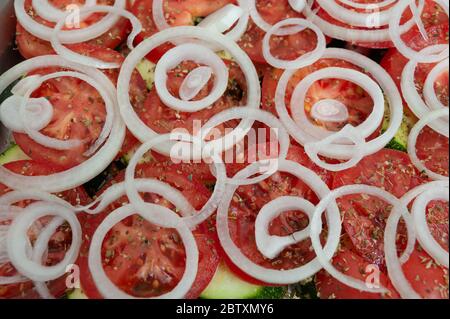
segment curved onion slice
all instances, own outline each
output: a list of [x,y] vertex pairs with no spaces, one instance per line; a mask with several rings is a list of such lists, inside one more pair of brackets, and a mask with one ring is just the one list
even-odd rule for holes
[[344,122],[348,121],[349,115],[348,109],[344,104],[337,100],[329,99],[323,99],[314,104],[311,109],[311,117],[317,121],[337,123]]
[[[118,22],[120,16],[115,14],[109,14],[96,23],[84,28],[72,30],[64,30],[59,33],[58,37],[62,44],[73,44],[91,40],[96,38],[107,32],[109,30]],[[50,42],[53,32],[53,28],[41,24],[33,19],[25,10],[25,0],[15,0],[14,2],[15,14],[18,21],[25,29],[26,31],[43,40]],[[125,10],[126,6],[126,0],[115,0],[113,8]]]
[[439,76],[446,71],[448,74],[449,70],[449,57],[439,63],[432,69],[428,75],[424,84],[423,93],[426,103],[431,109],[435,110],[449,106],[442,103],[437,96],[435,89],[435,83]]
[[[326,47],[326,40],[321,30],[315,25],[309,21],[304,19],[293,18],[280,21],[270,28],[270,29],[265,35],[263,41],[263,53],[264,57],[269,64],[275,67],[283,69],[296,69],[304,67],[313,63],[320,59]],[[272,55],[270,45],[270,40],[273,34],[292,35],[306,29],[312,30],[317,35],[317,45],[315,49],[307,53],[306,53],[294,60],[282,60],[277,58]],[[295,28],[292,26],[300,26],[301,28]],[[282,28],[288,26],[288,28]]]
[[[389,104],[391,118],[389,126],[385,132],[377,138],[370,141],[366,142],[364,149],[364,156],[372,154],[378,151],[387,145],[395,135],[400,127],[403,116],[403,104],[402,99],[395,84],[389,75],[379,64],[360,54],[349,50],[334,48],[327,48],[322,58],[340,59],[356,65],[367,71],[371,76],[379,85],[386,96]],[[308,131],[303,131],[291,117],[286,108],[285,97],[286,88],[291,78],[296,72],[295,70],[286,70],[281,77],[276,90],[275,103],[277,114],[289,133],[296,141],[302,145],[318,141],[315,137],[310,135]],[[335,144],[331,144],[327,149],[323,149],[320,155],[330,158],[342,160],[347,160],[351,158],[354,153],[354,145]],[[294,111],[302,111],[297,108],[290,108]]]
[[[24,121],[32,131],[38,131],[43,129],[51,122],[53,115],[53,108],[50,102],[45,98],[31,98],[27,101],[23,96],[13,95],[5,100],[0,106],[0,121],[9,129],[14,132],[22,133],[26,133]],[[26,103],[23,110],[24,120],[20,115],[20,106],[24,103]]]
[[[304,148],[306,153],[313,162],[317,165],[327,170],[335,172],[345,170],[352,167],[356,165],[363,159],[364,155],[364,147],[366,144],[364,137],[360,135],[360,132],[354,127],[350,125],[346,125],[342,130],[334,134],[327,137],[321,141],[305,144]],[[354,150],[351,159],[344,163],[334,164],[330,164],[319,158],[318,154],[322,152],[328,148],[333,144],[333,140],[334,141],[344,139],[348,139],[355,144]]]
[[[65,207],[54,203],[37,202],[31,204],[23,210],[23,213],[18,215],[13,221],[8,231],[7,244],[8,254],[11,262],[18,271],[23,275],[35,281],[42,282],[55,279],[63,275],[67,265],[74,263],[77,258],[81,242],[81,227],[74,213]],[[40,218],[48,215],[52,215],[61,217],[69,223],[71,227],[72,237],[72,243],[63,260],[56,265],[52,266],[44,266],[39,262],[30,259],[27,253],[27,249],[29,242],[27,232],[34,222]]]
[[[42,18],[46,20],[51,22],[55,22],[55,23],[65,16],[65,11],[61,10],[61,9],[56,7],[47,0],[32,0],[32,5],[35,12]],[[97,4],[97,0],[86,0],[84,5],[81,7],[77,5],[78,10],[82,8],[91,7]],[[67,11],[73,8],[69,5],[64,9]],[[80,21],[84,16],[85,15],[80,15]],[[79,14],[79,11],[76,11],[75,14]]]
[[[230,235],[229,230],[229,211],[230,203],[238,186],[229,185],[219,207],[217,215],[217,228],[219,237],[221,244],[231,261],[243,271],[254,278],[268,283],[279,284],[285,284],[296,283],[310,277],[319,271],[322,267],[317,258],[307,264],[290,270],[281,270],[269,269],[256,264],[244,255],[236,245]],[[327,186],[316,173],[301,165],[295,162],[284,160],[279,160],[279,171],[289,173],[297,177],[302,180],[316,193],[319,198],[325,197],[330,191]],[[327,209],[327,222],[329,231],[326,244],[324,250],[329,261],[338,247],[341,230],[341,224],[339,211],[335,202],[332,202]],[[258,163],[254,163],[243,170],[236,174],[236,178],[243,179],[250,177],[257,173],[259,169]]]
[[302,12],[303,11],[306,4],[306,0],[288,0],[289,5],[296,11],[298,12]]
[[54,193],[60,192],[80,186],[98,175],[114,160],[122,145],[125,135],[125,126],[118,115],[116,95],[114,86],[105,74],[98,70],[70,62],[54,55],[42,56],[30,59],[18,64],[0,76],[0,91],[2,92],[19,77],[30,72],[38,66],[41,68],[48,67],[61,67],[85,74],[90,77],[99,86],[108,93],[108,98],[113,102],[114,112],[115,114],[111,131],[108,138],[100,149],[92,156],[84,162],[73,168],[57,173],[46,176],[25,176],[13,173],[2,166],[0,168],[0,179],[2,183],[13,189],[42,190]]
[[[416,147],[417,140],[420,133],[425,126],[437,119],[444,116],[449,117],[449,108],[445,108],[435,111],[431,112],[420,120],[412,129],[408,138],[408,153],[410,157],[412,162],[416,167],[419,171],[424,172],[433,180],[447,180],[450,176],[445,176],[434,172],[427,168],[417,156]],[[447,125],[446,136],[448,139],[449,135],[448,131],[449,129]]]
[[[432,63],[441,61],[449,56],[449,47],[447,44],[445,49],[437,54],[427,54],[423,52],[419,52],[412,49],[405,43],[401,37],[401,32],[399,32],[400,27],[399,27],[401,18],[403,13],[406,9],[411,4],[411,0],[399,0],[399,3],[395,7],[392,12],[390,19],[389,26],[389,33],[392,41],[397,49],[401,54],[409,59],[414,61],[418,63]],[[447,15],[449,14],[449,5],[448,1],[442,0],[434,0],[444,10]]]
[[[424,117],[436,106],[427,105],[420,94],[418,93],[415,81],[415,75],[418,62],[411,60],[406,64],[403,70],[401,78],[401,88],[404,98],[408,105],[408,106],[419,119]],[[437,120],[429,123],[430,128],[443,135],[448,134],[448,121],[441,120]],[[441,52],[449,45],[434,45],[425,48],[419,52],[425,54]],[[430,73],[428,77],[432,76],[433,78],[434,75]]]
[[[162,58],[158,61],[155,71],[155,87],[159,97],[165,105],[179,112],[196,112],[211,106],[214,103],[223,95],[227,88],[229,75],[228,69],[223,60],[211,50],[199,44],[182,44],[165,53]],[[199,64],[204,64],[212,68],[214,72],[214,87],[208,96],[198,101],[187,101],[174,97],[169,91],[167,86],[168,72],[184,61],[192,61]]]
[[[344,274],[337,270],[331,263],[327,255],[323,250],[320,239],[320,235],[322,231],[322,215],[324,210],[339,197],[349,195],[362,193],[380,198],[394,206],[393,211],[397,211],[401,212],[401,216],[405,216],[409,217],[409,214],[405,204],[404,206],[401,201],[391,194],[379,188],[365,185],[347,185],[332,191],[317,205],[310,224],[310,233],[312,244],[318,260],[327,272],[332,276],[344,284],[348,286],[362,291],[366,291],[376,293],[389,293],[385,287],[373,288],[366,283]],[[411,241],[409,237],[407,241]]]
[[302,211],[304,213],[311,219],[315,209],[315,206],[310,202],[302,198],[285,196],[287,197],[280,197],[266,204],[260,211],[257,216],[255,223],[255,240],[259,251],[268,259],[274,259],[286,248],[297,243],[309,238],[309,227],[287,236],[277,236],[269,234],[269,229],[270,223],[284,212],[294,210]]
[[[131,205],[139,212],[145,211],[147,204],[140,195],[136,184],[135,173],[137,165],[142,156],[157,145],[161,143],[166,143],[174,138],[171,133],[166,135],[161,135],[140,146],[129,162],[125,175],[125,187],[127,195]],[[214,153],[212,159],[217,177],[217,181],[212,195],[208,201],[199,212],[192,211],[194,213],[190,216],[185,216],[183,220],[190,228],[194,228],[212,215],[217,208],[225,190],[225,182],[226,174],[225,167],[220,156],[215,156]],[[171,226],[163,224],[164,226],[169,227]]]
[[[132,134],[144,143],[159,135],[145,124],[138,116],[131,105],[128,92],[129,92],[131,75],[136,65],[151,51],[160,45],[173,39],[186,38],[196,38],[221,47],[233,56],[243,72],[245,76],[247,84],[247,109],[256,109],[260,107],[261,91],[258,75],[254,66],[249,58],[236,43],[227,38],[226,36],[197,27],[174,27],[160,32],[142,42],[128,55],[122,66],[118,82],[117,95],[122,116]],[[220,144],[225,144],[224,140],[233,140],[240,141],[239,136],[244,136],[250,131],[254,121],[244,120],[233,131],[221,139],[214,141]],[[173,142],[163,143],[155,147],[155,151],[167,156],[169,156],[173,147],[176,142],[172,141]],[[185,143],[185,149],[181,154],[190,154],[191,143]],[[187,160],[197,160],[202,158],[187,158]]]
[[292,117],[303,132],[316,138],[321,139],[329,136],[335,133],[312,124],[307,117],[305,110],[305,102],[307,93],[315,82],[324,79],[342,79],[359,85],[364,91],[368,92],[374,103],[372,111],[365,121],[355,128],[363,138],[368,137],[376,131],[383,121],[385,108],[385,102],[383,93],[378,84],[365,74],[356,70],[345,68],[330,67],[319,70],[308,75],[298,83],[292,95],[290,108],[292,113]]
[[[138,214],[152,223],[162,227],[165,225],[170,224],[172,228],[175,228],[180,236],[185,248],[186,256],[186,264],[184,273],[180,281],[173,290],[165,294],[159,296],[156,298],[183,298],[192,286],[197,274],[199,253],[197,245],[193,235],[187,226],[181,220],[181,218],[168,208],[153,204],[146,204],[146,210]],[[101,249],[103,241],[108,232],[119,222],[128,217],[136,214],[135,209],[132,205],[127,205],[119,208],[107,216],[98,227],[93,235],[89,252],[88,262],[92,277],[100,293],[106,298],[128,299],[133,297],[119,289],[108,277],[103,269],[102,260]]]
[[[194,138],[200,138],[201,141],[204,141],[214,127],[216,127],[223,123],[233,120],[240,119],[249,119],[261,122],[275,132],[280,145],[279,153],[277,158],[263,159],[258,162],[260,166],[259,173],[262,175],[247,179],[240,179],[236,177],[231,178],[227,178],[226,183],[233,185],[251,185],[263,181],[278,171],[278,160],[282,159],[282,160],[286,159],[290,144],[290,140],[289,135],[284,128],[281,122],[274,116],[271,113],[257,109],[248,109],[240,107],[225,110],[217,114],[205,123],[199,132],[201,133]],[[202,152],[204,157],[208,158],[211,154],[220,155],[222,152],[223,146],[219,144],[215,144],[212,142],[208,142]],[[249,136],[249,141],[252,137],[256,140],[256,134],[253,136]],[[237,142],[235,141],[230,141],[230,145]],[[226,146],[224,147],[227,149],[230,147]],[[241,136],[244,138],[245,134]],[[264,139],[264,146],[266,142]],[[254,133],[253,131],[248,133]],[[238,142],[242,140],[241,138]]]
[[[315,11],[312,10],[312,4],[314,0],[307,0],[307,3],[303,12],[307,19],[316,24],[322,31],[327,36],[349,42],[385,42],[391,40],[388,28],[384,29],[380,29],[362,30],[339,26],[325,20],[318,16]],[[400,27],[397,31],[401,35],[409,31],[415,25],[416,21],[412,18]],[[420,13],[423,9],[425,1],[421,0],[419,7]]]
[[[61,44],[60,36],[63,27],[67,18],[71,13],[69,12],[62,17],[56,24],[51,35],[51,44],[56,53],[62,57],[70,61],[89,66],[101,69],[107,69],[120,68],[120,64],[106,62],[102,60],[90,57],[77,53],[67,48]],[[129,19],[132,25],[132,31],[128,37],[127,44],[128,47],[131,51],[134,47],[133,43],[135,38],[142,30],[142,26],[139,20],[135,16],[125,9],[120,9],[109,6],[100,6],[83,7],[80,11],[80,13],[106,12],[120,15]]]
[[244,10],[240,7],[232,4],[229,4],[216,11],[205,18],[197,25],[204,28],[209,28],[216,31],[216,32],[223,33],[230,29],[244,14]]
[[[415,228],[413,224],[410,215],[402,215],[402,212],[398,210],[393,210],[390,214],[387,221],[385,231],[384,242],[386,263],[390,280],[403,299],[421,299],[420,295],[415,291],[403,273],[402,264],[406,262],[414,248],[414,244],[409,238],[408,239],[408,246],[405,251],[408,251],[408,255],[405,254],[399,259],[397,252],[396,242],[397,236],[397,228],[401,217],[405,220],[408,231],[408,237],[413,233],[414,233],[414,241],[415,243]],[[408,205],[412,200],[425,191],[430,188],[437,187],[448,187],[448,181],[438,181],[418,186],[410,191],[401,198],[401,200],[404,206]]]
[[439,244],[433,236],[429,228],[426,217],[427,206],[431,201],[438,200],[449,202],[449,190],[445,188],[435,188],[424,192],[415,199],[411,212],[413,216],[416,228],[418,240],[419,240],[420,244],[430,256],[434,258],[437,262],[447,268],[449,268],[449,253],[443,248]]
[[179,90],[179,94],[180,98],[184,101],[189,101],[193,99],[202,89],[208,82],[212,78],[213,71],[210,67],[200,66],[193,70],[187,75],[185,79],[181,85]]

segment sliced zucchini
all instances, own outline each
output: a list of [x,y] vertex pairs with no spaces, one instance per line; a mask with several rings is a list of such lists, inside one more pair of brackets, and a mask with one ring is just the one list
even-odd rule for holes
[[210,284],[203,292],[200,297],[203,299],[278,299],[284,296],[287,290],[287,287],[270,287],[260,286],[248,283],[242,280],[232,273],[224,263],[220,264],[216,273]]
[[152,89],[154,82],[154,77],[156,65],[147,59],[144,58],[139,64],[137,64],[136,68],[146,83],[147,89],[150,90]]
[[[402,123],[398,131],[392,140],[386,146],[386,148],[392,149],[400,151],[407,152],[407,143],[409,134],[413,126],[415,121],[405,114],[403,117]],[[390,117],[389,109],[387,109],[385,113],[385,118],[382,127],[382,134],[386,131],[389,125],[389,121]]]
[[88,298],[81,289],[77,288],[78,289],[73,289],[72,291],[67,293],[67,299],[88,299]]
[[26,160],[30,158],[22,151],[20,147],[16,145],[12,145],[2,154],[0,154],[0,165],[3,165],[8,163],[17,161],[22,160]]

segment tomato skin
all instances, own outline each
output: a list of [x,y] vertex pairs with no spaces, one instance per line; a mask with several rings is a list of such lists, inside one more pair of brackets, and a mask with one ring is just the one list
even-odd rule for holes
[[[27,31],[17,22],[16,31],[16,40],[19,51],[25,59],[29,59],[33,57],[52,54],[55,54],[50,42],[37,38]],[[100,47],[113,49],[120,45],[130,31],[131,25],[127,19],[121,18],[111,29],[99,37],[95,39],[85,42]],[[26,12],[31,13],[31,16],[38,22],[49,27],[53,27],[55,24],[47,21],[39,17],[34,11],[31,2],[33,0],[26,0],[25,4]],[[68,0],[59,0],[54,4],[58,7],[63,8],[70,4],[76,3],[80,3],[80,1]],[[94,13],[91,18],[89,18],[80,26],[83,27],[96,21],[102,16],[98,13]],[[112,0],[100,0],[98,4],[105,5],[110,5],[115,2]]]
[[[61,171],[61,168],[50,166],[47,164],[38,163],[34,161],[25,160],[8,163],[4,167],[15,173],[27,176],[43,176]],[[51,239],[49,253],[47,260],[48,265],[52,265],[60,261],[64,258],[65,252],[71,241],[71,235],[70,228],[66,228],[60,227],[58,231]],[[0,285],[0,299],[7,298],[36,299],[40,298],[31,281],[27,281],[20,284]],[[89,197],[82,187],[64,192],[58,195],[73,205],[85,205],[90,201]],[[66,275],[51,281],[47,284],[51,294],[57,298],[62,297],[66,291]],[[16,275],[17,272],[10,262],[5,264],[0,264],[0,276],[9,276]],[[10,190],[8,187],[0,183],[0,196],[9,192]],[[26,201],[15,204],[21,207],[26,207],[31,201]]]
[[[139,177],[153,178],[157,178],[170,184],[180,190],[196,209],[200,209],[206,202],[210,195],[209,191],[201,185],[196,176],[186,176],[182,166],[167,162],[163,163],[144,164],[137,167],[137,172]],[[209,283],[214,275],[219,263],[219,255],[217,252],[216,232],[213,219],[211,219],[198,226],[194,233],[199,249],[199,268],[196,279],[186,298],[197,298]],[[114,209],[121,206],[123,203],[127,203],[127,199],[124,197],[111,205],[108,209],[96,216],[89,216],[85,214],[85,222],[82,223],[86,238],[83,242],[81,252],[77,263],[80,267],[81,275],[81,284],[88,297],[98,299],[102,298],[95,285],[92,279],[88,266],[87,258],[90,244],[90,239],[98,226],[107,215]],[[112,280],[123,289],[130,293],[131,286],[129,286],[132,281],[131,273],[127,273],[127,269],[131,269],[136,266],[130,265],[131,268],[123,267],[112,272],[106,265],[105,270]],[[184,261],[180,265],[172,258],[173,266],[180,277],[184,269]],[[111,182],[114,183],[123,180],[125,173],[121,173]],[[128,219],[122,222],[120,227],[117,228],[119,224],[113,228],[118,230],[125,225],[134,225],[129,223]],[[156,196],[153,200],[162,205],[168,205],[167,201],[158,199]],[[123,249],[128,249],[129,253],[133,253],[129,245]],[[162,234],[161,231],[170,231],[162,229],[154,234]],[[142,297],[148,297],[151,295],[142,295]],[[141,229],[144,232],[147,226]],[[104,245],[109,240],[105,239]],[[135,225],[130,228],[130,232]],[[169,286],[161,288],[167,289]],[[108,185],[103,188],[107,189]]]

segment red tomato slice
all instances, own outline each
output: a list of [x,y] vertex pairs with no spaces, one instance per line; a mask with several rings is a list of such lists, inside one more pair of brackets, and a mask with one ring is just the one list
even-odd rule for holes
[[[410,47],[415,50],[418,51],[426,47],[437,44],[447,44],[449,37],[449,28],[448,24],[441,24],[436,26],[430,27],[427,31],[430,41],[425,41],[419,32],[412,34],[407,42]],[[400,86],[403,69],[409,60],[402,55],[397,49],[390,49],[383,58],[380,64],[383,66],[393,79],[401,92],[401,88]],[[415,74],[415,86],[421,96],[423,92],[424,83],[429,73],[436,64],[430,63],[425,64],[418,64]],[[448,73],[446,78],[444,77],[435,88],[438,96],[442,103],[448,104],[448,86]],[[413,118],[415,118],[415,116],[409,108],[405,108],[406,113]]]
[[418,158],[422,161],[427,168],[434,172],[445,176],[449,176],[449,139],[426,126],[419,135],[416,145],[416,149]]
[[[366,120],[373,110],[373,102],[371,97],[360,87],[348,81],[336,79],[327,79],[315,82],[306,95],[305,104],[305,109],[308,117],[314,124],[324,126],[329,130],[338,131],[342,129],[346,124],[357,126]],[[311,108],[314,104],[323,99],[335,99],[346,105],[349,111],[349,119],[345,122],[331,124],[314,120],[310,115]],[[300,81],[311,73],[324,68],[331,67],[338,67],[362,70],[352,64],[342,60],[332,59],[322,59],[312,65],[301,69],[294,74],[289,83],[286,92],[286,105],[289,112],[290,106],[290,101],[295,87]],[[262,88],[262,108],[272,113],[277,116],[274,99],[277,86],[283,71],[276,69],[271,69],[264,77]],[[372,139],[380,135],[380,130],[376,130],[368,139]]]
[[[28,32],[17,22],[16,38],[19,51],[26,59],[42,55],[55,54],[50,43],[34,36]],[[97,38],[86,42],[103,48],[116,48],[126,37],[130,30],[130,24],[128,20],[122,17],[116,24],[116,25],[104,34]],[[38,16],[35,12],[32,5],[32,0],[26,0],[25,5],[26,12],[36,21],[48,27],[54,27],[54,23],[45,20]],[[62,8],[66,8],[67,5],[74,4],[82,5],[84,1],[76,0],[52,0],[51,2],[55,7]],[[80,27],[83,28],[93,24],[99,20],[105,15],[102,13],[94,13],[81,23]],[[98,5],[113,5],[115,0],[102,0],[98,1]]]
[[[385,264],[383,238],[386,220],[390,213],[392,207],[381,199],[363,194],[342,197],[337,200],[343,219],[343,223],[345,230],[350,237],[358,253],[369,262],[378,265],[384,270]],[[345,185],[358,184],[370,185],[382,188],[399,198],[411,189],[426,181],[412,164],[407,153],[385,149],[366,157],[357,165],[350,169],[336,173],[334,177],[333,190]],[[404,235],[404,231],[399,233]]]
[[[277,173],[270,178],[258,184],[238,187],[230,206],[229,221],[230,235],[234,242],[247,257],[259,265],[272,269],[292,269],[307,263],[314,258],[314,253],[310,250],[311,244],[309,239],[285,249],[276,259],[268,260],[257,249],[255,238],[255,220],[260,209],[269,202],[281,196],[296,196],[303,197],[314,203],[318,202],[317,196],[313,193],[305,183],[289,174]],[[269,231],[271,235],[287,236],[308,226],[308,219],[301,211],[286,212],[279,217],[272,221]],[[332,174],[311,163],[301,147],[291,146],[288,159],[295,161],[315,171],[327,184],[331,185]],[[239,270],[235,273],[251,283],[262,283],[244,274]],[[228,258],[223,258],[231,264],[231,268],[234,272],[238,267],[232,264]]]
[[[104,268],[110,279],[124,291],[138,297],[148,297],[157,296],[170,291],[176,286],[185,269],[185,253],[184,248],[176,231],[158,227],[135,215],[117,224],[108,234],[103,244],[102,252]],[[179,189],[195,208],[200,209],[208,200],[210,193],[196,178],[184,174],[180,165],[168,163],[144,164],[137,168],[137,177],[156,178],[166,182]],[[216,249],[216,235],[213,221],[207,221],[194,231],[200,255],[199,268],[196,279],[186,298],[197,298],[210,282],[216,271],[219,261],[219,256]],[[89,298],[102,298],[93,281],[87,263],[87,258],[91,238],[97,227],[110,212],[127,202],[126,196],[112,204],[107,210],[96,216],[84,216],[86,221],[82,224],[87,238],[83,243],[78,263],[81,271],[81,285]],[[175,209],[167,201],[156,196],[150,194],[144,199]],[[123,179],[123,173],[115,178],[115,183]],[[124,258],[125,254],[133,258]]]
[[[368,292],[364,292],[347,286],[333,277],[324,270],[321,270],[315,277],[318,296],[322,299],[399,299],[400,297],[393,286],[386,274],[380,271],[379,274],[379,284],[389,290],[389,294],[377,294]],[[374,276],[377,269],[370,267],[372,265],[357,254],[354,249],[351,243],[345,243],[346,238],[345,236],[343,242],[339,248],[332,261],[334,267],[339,271],[348,276],[374,284],[373,278],[369,278],[370,275]]]
[[[442,8],[437,5],[433,0],[425,0],[425,5],[421,17],[423,23],[426,28],[448,22],[448,17],[445,13]],[[324,10],[321,7],[317,13],[319,17],[335,25],[347,28],[352,29],[362,30],[362,32],[367,29],[360,27],[355,27],[342,22],[334,18]],[[359,46],[377,49],[390,48],[395,46],[390,40],[385,42],[358,42],[352,43]],[[412,29],[402,36],[405,41],[410,36],[419,31],[416,25]],[[405,22],[411,18],[411,12],[406,9],[401,20],[401,24]],[[356,2],[365,3],[375,3],[371,0],[361,0]],[[316,4],[314,8],[318,7],[320,5]],[[385,8],[388,9],[389,5]],[[356,11],[360,11],[357,8]]]
[[418,245],[407,262],[402,267],[405,275],[415,291],[423,298],[428,299],[449,299],[449,283],[448,270],[436,264],[432,258]]
[[[71,233],[70,226],[66,225],[62,225],[52,237],[49,243],[49,251],[46,263],[48,266],[55,265],[63,259],[66,251],[70,247],[71,241]],[[27,176],[34,176],[38,175],[43,176],[51,174],[62,170],[61,169],[44,164],[31,161],[17,161],[5,165],[5,167],[13,172]],[[19,284],[0,285],[0,299],[5,298],[19,298],[32,299],[39,298],[39,296],[30,280]],[[74,205],[86,205],[89,201],[88,196],[82,187],[77,188],[60,194],[56,194]],[[48,283],[49,291],[57,298],[62,297],[67,289],[65,282],[66,278],[63,276],[59,278]],[[15,276],[17,272],[11,263],[0,264],[0,276]],[[9,188],[0,183],[0,196],[9,192]],[[31,230],[29,234],[32,243],[36,240],[38,233]],[[26,207],[31,201],[25,201],[15,205],[22,207]]]
[[[246,104],[246,83],[244,75],[236,63],[228,60],[224,60],[229,67],[229,82],[228,87],[223,96],[210,107],[194,113],[178,112],[163,104],[159,98],[155,87],[152,88],[142,108],[135,108],[138,115],[143,122],[155,131],[161,134],[168,133],[177,128],[183,128],[193,133],[194,129],[200,129],[202,125],[214,115],[226,109],[233,107],[242,106]],[[184,62],[169,72],[167,81],[169,92],[175,97],[179,97],[179,89],[188,73],[197,67],[197,64],[189,62]],[[207,96],[213,87],[213,80],[211,80],[193,100],[198,100]],[[217,128],[222,130],[227,127],[235,127],[232,125],[223,125]],[[233,120],[231,124],[236,123]]]
[[[78,139],[83,141],[80,146],[69,150],[62,151],[48,148],[32,140],[26,134],[14,133],[14,138],[16,142],[28,156],[39,162],[48,163],[67,169],[76,166],[85,161],[87,157],[83,155],[98,137],[103,127],[106,116],[106,112],[104,102],[97,90],[85,82],[74,78],[66,77],[47,81],[37,90],[33,93],[32,97],[47,97],[54,106],[54,114],[51,123],[40,132],[46,135],[60,140],[69,139]],[[111,62],[121,63],[124,59],[121,54],[113,50],[82,43],[74,45],[73,49],[77,52]],[[145,98],[147,93],[145,83],[137,72],[134,72],[131,83],[130,95],[133,105],[139,106]],[[44,75],[60,70],[59,68],[36,69],[31,73]],[[118,76],[118,70],[106,70],[105,74],[115,83]]]

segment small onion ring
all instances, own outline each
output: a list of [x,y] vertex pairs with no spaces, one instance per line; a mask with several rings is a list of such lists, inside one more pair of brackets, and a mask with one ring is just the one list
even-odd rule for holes
[[[211,50],[202,45],[189,43],[191,44],[182,44],[166,52],[156,65],[155,74],[155,87],[159,97],[165,105],[177,111],[194,113],[210,106],[220,99],[227,89],[229,74],[228,69],[223,60]],[[209,95],[201,100],[197,101],[187,101],[176,98],[170,93],[167,87],[167,82],[168,78],[167,73],[182,62],[187,60],[200,64],[205,64],[213,69],[215,77],[214,86]]]
[[[263,38],[263,55],[266,61],[273,67],[284,69],[295,69],[304,67],[314,63],[320,59],[326,48],[326,40],[324,35],[320,29],[314,24],[308,20],[296,18],[292,18],[283,20],[273,25]],[[300,31],[302,31],[307,28],[313,31],[317,37],[317,45],[315,49],[306,53],[294,60],[289,60],[289,61],[276,58],[271,54],[270,42],[271,36],[278,33],[280,28],[284,35],[290,35],[299,32],[299,30],[290,27],[288,32],[287,30],[281,28],[288,26],[293,26],[293,25],[302,27]]]
[[450,107],[448,105],[444,105],[438,98],[435,90],[434,85],[437,79],[440,75],[446,71],[448,74],[449,68],[449,57],[439,63],[431,70],[426,79],[423,90],[423,93],[426,103],[431,109],[435,110],[446,107]]

